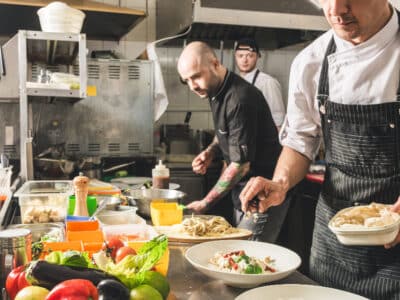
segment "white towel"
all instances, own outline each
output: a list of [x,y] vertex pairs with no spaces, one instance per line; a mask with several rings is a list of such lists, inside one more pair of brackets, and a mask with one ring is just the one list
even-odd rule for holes
[[163,114],[166,110],[169,102],[163,78],[159,61],[155,48],[155,42],[147,44],[147,52],[149,60],[153,61],[154,65],[154,120],[157,121]]

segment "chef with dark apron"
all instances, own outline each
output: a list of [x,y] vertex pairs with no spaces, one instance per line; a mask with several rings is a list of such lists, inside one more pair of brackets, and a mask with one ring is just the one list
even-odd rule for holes
[[310,276],[322,285],[352,292],[373,299],[392,300],[400,298],[400,234],[391,245],[379,246],[345,246],[339,243],[336,237],[328,228],[328,222],[339,210],[348,207],[376,202],[395,205],[391,208],[400,214],[400,50],[399,16],[386,0],[319,0],[332,29],[324,34],[299,54],[292,64],[289,91],[288,116],[280,137],[284,147],[272,181],[262,178],[252,178],[241,194],[242,209],[248,209],[248,201],[256,194],[261,195],[260,211],[279,204],[286,190],[303,178],[318,149],[321,135],[325,146],[325,158],[327,166],[322,190],[317,207],[310,261]]

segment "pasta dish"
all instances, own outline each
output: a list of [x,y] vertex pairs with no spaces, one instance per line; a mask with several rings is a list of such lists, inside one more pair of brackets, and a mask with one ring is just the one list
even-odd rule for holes
[[379,227],[389,225],[394,223],[398,221],[400,217],[397,213],[390,211],[390,205],[388,205],[377,203],[372,203],[366,206],[357,206],[337,214],[332,221],[332,226],[341,228],[352,227]]
[[192,236],[220,236],[226,234],[234,233],[238,232],[238,229],[231,226],[224,218],[219,216],[215,216],[210,218],[198,217],[193,215],[193,216],[182,221],[181,226],[182,231]]
[[227,252],[216,252],[214,256],[210,259],[210,263],[216,267],[219,271],[223,271],[232,273],[245,274],[258,274],[273,273],[277,270],[272,266],[275,261],[268,256],[262,260],[255,257],[249,256],[242,250],[237,251]]

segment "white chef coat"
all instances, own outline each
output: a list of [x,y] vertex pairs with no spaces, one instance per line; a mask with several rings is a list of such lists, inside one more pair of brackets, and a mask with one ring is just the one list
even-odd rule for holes
[[[281,87],[278,81],[273,77],[265,73],[260,71],[255,81],[254,86],[258,88],[263,94],[269,106],[274,122],[277,127],[281,126],[284,120],[285,116],[285,108],[282,97]],[[254,77],[257,69],[256,67],[254,70],[250,72],[243,76],[244,79],[250,83],[252,83]]]
[[376,104],[384,102],[391,102],[396,100],[396,94],[399,83],[400,63],[400,37],[397,14],[395,12],[385,27],[367,41],[358,45],[354,45],[340,38],[331,30],[325,33],[297,55],[291,66],[289,83],[287,116],[280,134],[281,145],[287,146],[307,156],[310,160],[314,159],[319,148],[322,134],[320,116],[316,97],[318,92],[318,83],[323,59],[330,40],[333,34],[337,47],[337,51],[328,57],[329,71],[330,101],[345,104]]

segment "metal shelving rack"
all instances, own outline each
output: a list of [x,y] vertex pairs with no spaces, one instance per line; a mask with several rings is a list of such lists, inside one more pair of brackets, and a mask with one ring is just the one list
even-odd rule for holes
[[[6,102],[19,101],[20,136],[21,179],[24,181],[34,179],[33,170],[32,135],[32,109],[29,100],[38,97],[58,98],[68,101],[76,101],[86,97],[87,81],[86,38],[86,34],[60,33],[53,33],[37,31],[19,30],[17,34],[10,39],[1,49],[3,67],[0,71],[0,101]],[[77,58],[78,63],[79,83],[79,89],[64,89],[58,88],[53,85],[33,85],[28,83],[35,82],[35,77],[32,71],[32,65],[39,62],[45,66],[64,65],[67,73],[73,73],[75,69],[73,65]]]

